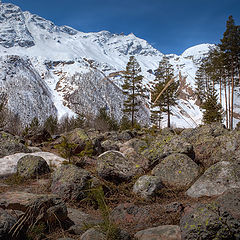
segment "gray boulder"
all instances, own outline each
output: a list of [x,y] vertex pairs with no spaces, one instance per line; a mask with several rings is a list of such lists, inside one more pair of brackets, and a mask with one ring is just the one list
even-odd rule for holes
[[225,191],[229,189],[236,188],[240,187],[240,166],[238,163],[223,161],[217,163],[213,165],[204,172],[204,173],[186,192],[188,196],[196,198],[204,196],[213,196],[222,194]]
[[17,174],[27,179],[32,178],[36,178],[36,177],[50,172],[50,170],[49,166],[45,160],[41,157],[40,156],[26,155],[19,159],[19,160],[17,164]]
[[2,157],[10,155],[21,152],[28,153],[32,152],[23,144],[25,142],[20,137],[14,136],[8,133],[1,131],[0,134],[0,157]]
[[200,169],[198,165],[190,158],[186,155],[175,153],[176,154],[172,154],[165,158],[152,170],[152,174],[156,176],[161,180],[164,185],[176,188],[184,188],[190,185],[198,176],[200,172]]
[[94,217],[79,210],[78,209],[68,208],[68,217],[73,223],[73,224],[68,230],[68,232],[76,235],[80,235],[84,233],[84,230],[83,230],[86,225],[89,225],[94,226],[100,223],[101,221],[99,218],[95,217]]
[[110,140],[106,140],[102,142],[101,145],[103,148],[104,153],[105,151],[116,150],[114,151],[119,151],[119,146],[118,146],[116,141]]
[[147,158],[149,159],[149,165],[152,166],[156,165],[158,163],[164,158],[168,156],[173,153],[180,153],[185,154],[191,158],[193,159],[195,158],[195,154],[193,149],[193,145],[185,140],[186,139],[179,137],[181,136],[173,135],[161,135],[161,136],[157,138],[154,142],[152,142],[149,148],[145,150],[142,154]]
[[89,188],[89,181],[91,178],[91,176],[89,172],[76,166],[70,164],[68,165],[63,165],[53,172],[52,177],[52,183],[51,188],[52,192],[60,196],[65,200],[71,200],[75,201],[80,200],[86,197],[86,192],[83,191]]
[[17,221],[16,217],[11,216],[11,215],[4,210],[0,208],[0,239],[3,240],[7,240],[11,239],[9,232],[10,230]]
[[136,151],[135,152],[139,154],[140,153],[144,150],[147,149],[148,145],[147,145],[146,141],[136,138],[134,138],[122,144],[120,151],[124,151],[124,149],[131,148],[132,148]]
[[173,225],[165,225],[157,227],[146,229],[138,232],[133,236],[138,240],[181,240],[181,231],[179,226]]
[[106,239],[106,235],[99,230],[95,228],[91,228],[89,229],[83,234],[82,235],[80,239],[81,240],[104,240]]
[[135,183],[133,187],[133,192],[139,195],[143,198],[148,199],[146,198],[154,197],[158,191],[164,187],[159,177],[154,176],[150,176],[144,175],[145,176],[141,176]]
[[99,156],[97,159],[97,172],[100,177],[106,180],[111,181],[116,183],[121,183],[121,182],[130,180],[133,176],[142,172],[141,166],[136,162],[134,162],[126,158],[121,152],[115,151],[107,151]]
[[[221,202],[221,199],[212,202],[207,204],[199,204],[191,211],[183,216],[180,221],[180,225],[183,239],[189,240],[202,239],[211,240],[236,239],[240,239],[240,219],[233,216],[229,210],[229,204],[231,203],[235,207],[235,211],[239,213],[240,211],[239,189],[238,191],[238,200],[236,197],[233,202],[234,195],[230,196],[228,193],[224,196],[225,202]],[[231,200],[228,201],[229,196]]]

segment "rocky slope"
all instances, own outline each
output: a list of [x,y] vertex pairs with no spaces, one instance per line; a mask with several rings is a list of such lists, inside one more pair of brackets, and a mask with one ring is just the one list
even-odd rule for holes
[[84,130],[79,128],[67,133],[50,142],[38,144],[51,151],[58,149],[59,153],[64,154],[63,148],[55,148],[66,138],[72,143],[73,149],[70,159],[63,159],[52,153],[43,152],[41,148],[27,148],[24,144],[24,139],[0,131],[0,143],[2,155],[0,161],[6,163],[0,169],[0,239],[35,239],[39,239],[39,233],[43,239],[56,239],[60,240],[62,236],[72,239],[113,239],[128,240],[135,239],[142,240],[161,239],[192,240],[198,239],[209,240],[239,239],[240,233],[240,166],[239,162],[240,148],[240,130],[229,131],[221,123],[214,123],[210,125],[203,125],[197,128],[174,131],[170,129],[152,132],[146,131],[99,132],[92,129]]
[[[1,3],[0,8],[0,56],[12,55],[16,55],[20,58],[28,58],[32,65],[32,67],[41,77],[48,89],[50,98],[49,99],[51,106],[53,103],[57,111],[57,115],[61,117],[65,114],[73,115],[76,112],[82,112],[86,114],[95,114],[100,107],[106,107],[117,119],[121,118],[122,114],[121,110],[124,97],[120,88],[121,82],[121,73],[125,68],[130,56],[134,54],[141,66],[144,77],[144,81],[146,85],[154,78],[154,72],[163,56],[163,54],[142,39],[137,38],[134,34],[125,35],[121,34],[115,34],[105,31],[94,33],[84,33],[73,29],[67,26],[58,27],[53,23],[29,12],[24,12],[18,7],[12,4]],[[195,102],[194,89],[194,78],[196,70],[200,60],[209,50],[213,45],[207,44],[202,44],[197,46],[187,49],[182,55],[178,56],[174,54],[167,55],[174,67],[176,76],[181,71],[182,76],[181,87],[181,93],[178,106],[173,109],[174,116],[172,120],[173,126],[182,127],[193,127],[200,123],[202,114]],[[34,113],[29,107],[30,116],[22,117],[23,113],[12,107],[18,113],[24,121],[28,122],[35,116],[39,116],[43,114],[42,118],[44,118],[48,115],[56,113],[54,110],[48,111],[44,114],[37,107]],[[149,122],[149,108],[144,104],[138,118],[144,123]],[[17,79],[17,75],[13,75],[13,79]],[[34,81],[41,81],[38,77]],[[38,102],[38,99],[34,97],[34,101]],[[0,85],[5,88],[3,84]]]

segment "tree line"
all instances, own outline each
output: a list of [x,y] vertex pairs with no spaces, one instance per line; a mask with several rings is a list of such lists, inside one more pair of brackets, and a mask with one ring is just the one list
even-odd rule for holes
[[[222,121],[223,117],[225,117],[225,123],[227,128],[233,129],[234,109],[234,93],[239,95],[240,79],[240,26],[236,25],[232,16],[229,16],[226,25],[226,30],[223,35],[223,37],[218,45],[212,49],[210,51],[207,57],[203,59],[199,68],[196,74],[196,94],[201,107],[204,111],[203,120],[206,123],[213,121]],[[223,113],[222,105],[226,109]],[[217,94],[217,89],[219,89],[219,94]]]
[[[150,107],[152,125],[158,128],[162,127],[163,114],[167,114],[167,127],[171,126],[172,107],[177,104],[178,95],[179,81],[174,76],[174,70],[168,58],[165,55],[159,63],[158,67],[154,72],[154,79],[150,84],[151,87],[147,89],[143,81],[143,77],[141,74],[141,67],[134,56],[130,56],[123,75],[123,81],[122,88],[125,99],[123,103],[123,117],[119,122],[113,116],[109,116],[106,108],[100,108],[98,116],[88,116],[81,114],[71,118],[67,116],[60,121],[51,115],[44,123],[40,124],[35,117],[31,124],[22,128],[23,134],[28,134],[30,130],[37,126],[45,127],[52,134],[71,130],[73,128],[86,126],[105,131],[133,128],[139,128],[140,126],[137,121],[137,114],[141,105],[148,103]],[[209,55],[202,60],[200,66],[196,73],[196,86],[195,93],[198,99],[198,103],[203,111],[203,122],[208,123],[217,121],[222,122],[224,115],[226,119],[226,126],[231,129],[233,128],[233,120],[234,114],[233,110],[234,104],[234,94],[240,85],[240,27],[236,25],[232,16],[227,20],[226,29],[220,43],[210,50]],[[7,99],[3,93],[0,97],[0,128],[6,127],[10,118],[16,122],[20,121],[19,117],[11,113],[6,107]],[[226,110],[224,113],[222,107],[223,103]],[[219,96],[217,93],[217,88],[219,88]],[[17,126],[17,124],[11,124],[11,126]],[[19,131],[19,128],[11,131]]]

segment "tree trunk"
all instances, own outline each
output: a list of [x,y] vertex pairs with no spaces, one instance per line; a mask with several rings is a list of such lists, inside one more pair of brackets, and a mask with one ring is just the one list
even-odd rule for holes
[[167,110],[168,116],[168,120],[167,127],[170,128],[170,108],[168,103]]
[[222,78],[220,76],[220,83],[219,81],[220,87],[220,103],[222,106]]
[[232,78],[231,83],[232,87],[231,98],[231,122],[230,129],[233,129],[233,111],[234,97],[234,80],[233,71],[232,73]]
[[134,126],[134,119],[135,105],[134,107],[135,103],[135,82],[133,77],[133,93],[132,108],[132,120],[131,118],[132,125],[131,123],[133,129]]
[[225,79],[224,86],[225,100],[226,114],[226,128],[228,128],[228,111],[227,96],[227,92],[226,81]]
[[231,112],[230,114],[231,108],[231,91],[230,87],[231,89],[230,84],[230,79],[228,79],[228,112],[229,126],[230,130],[231,128]]

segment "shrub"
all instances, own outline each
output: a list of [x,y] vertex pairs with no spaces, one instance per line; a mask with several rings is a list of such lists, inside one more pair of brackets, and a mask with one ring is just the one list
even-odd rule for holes
[[51,135],[52,133],[52,135],[57,133],[58,127],[58,122],[57,117],[53,117],[52,115],[48,117],[44,123],[43,126]]
[[74,155],[74,150],[76,149],[77,145],[77,144],[70,142],[67,137],[63,136],[62,137],[63,139],[61,143],[56,145],[55,144],[55,148],[59,150],[62,157],[67,159],[69,163],[71,162],[72,158]]
[[105,108],[101,108],[97,116],[94,121],[95,128],[98,130],[105,131],[117,131],[119,128],[119,126],[116,120],[113,116],[109,116]]

